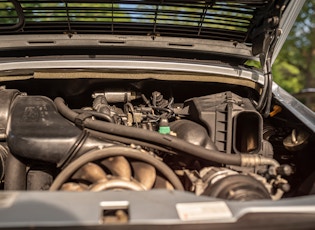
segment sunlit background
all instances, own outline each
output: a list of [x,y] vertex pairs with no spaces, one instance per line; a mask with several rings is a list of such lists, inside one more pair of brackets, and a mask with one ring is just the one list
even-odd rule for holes
[[277,59],[274,64],[273,69],[274,80],[285,89],[292,94],[293,94],[304,103],[306,103],[315,112],[315,0],[307,0],[292,30]]

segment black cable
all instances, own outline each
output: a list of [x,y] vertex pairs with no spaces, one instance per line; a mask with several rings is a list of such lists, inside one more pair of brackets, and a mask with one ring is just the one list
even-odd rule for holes
[[114,141],[126,144],[133,144],[145,147],[154,149],[172,154],[176,154],[176,152],[158,145],[153,144],[146,142],[141,141],[134,139],[118,136],[113,135],[89,129],[87,129],[85,130],[93,136],[99,137],[112,141]]
[[124,112],[127,113],[130,111],[132,114],[133,116],[134,114],[134,106],[129,102],[128,102],[124,104]]
[[281,33],[279,29],[276,29],[271,39],[270,43],[269,48],[265,54],[264,55],[264,60],[263,64],[264,72],[264,86],[262,94],[256,107],[257,110],[261,112],[264,117],[268,117],[270,112],[271,103],[272,95],[272,85],[273,81],[271,65],[271,60],[273,55],[274,49]]
[[[266,97],[268,92],[269,80],[268,76],[267,76],[264,74],[264,85],[262,93],[259,99],[258,103],[256,107],[257,111],[261,111],[264,107],[266,103]],[[264,73],[268,73],[267,72],[266,64],[264,61],[264,67],[263,65],[264,71]]]
[[266,98],[267,97],[266,101],[265,110],[263,114],[264,117],[268,117],[270,113],[271,102],[272,96],[272,84],[273,82],[271,70],[271,66],[270,59],[268,58],[266,63],[268,76],[268,90]]
[[[83,121],[84,127],[102,132],[111,134],[149,142],[159,145],[167,146],[189,155],[207,160],[230,165],[241,165],[241,154],[224,154],[221,152],[214,150],[209,150],[197,145],[192,144],[173,136],[160,134],[159,133],[137,128],[118,125],[114,124],[91,119],[89,117]],[[74,122],[78,114],[73,111],[66,106],[62,98],[59,97],[55,99],[55,104],[59,112],[70,121]]]
[[172,110],[172,105],[174,102],[174,97],[171,97],[169,102],[167,106],[167,108],[168,108]]
[[156,107],[152,107],[152,109],[159,111],[161,111],[172,114],[174,112],[172,110],[168,108]]
[[141,93],[141,96],[143,100],[149,108],[150,106],[151,108],[151,103],[150,102],[143,93],[142,95]]
[[68,165],[56,178],[50,188],[50,191],[55,191],[59,189],[78,169],[87,163],[90,162],[111,157],[122,156],[135,159],[141,161],[145,162],[153,166],[173,185],[174,189],[183,191],[184,189],[182,184],[176,175],[166,164],[159,160],[148,154],[135,149],[131,149],[126,147],[109,147],[102,149],[98,150],[89,152],[83,155]]

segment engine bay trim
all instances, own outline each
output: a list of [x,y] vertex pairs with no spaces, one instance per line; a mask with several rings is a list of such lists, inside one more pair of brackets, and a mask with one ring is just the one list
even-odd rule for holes
[[[2,74],[1,81],[5,78],[11,78],[7,75],[14,75],[15,70],[19,72],[24,71],[29,73],[43,71],[48,72],[55,72],[61,69],[63,73],[65,69],[78,69],[82,71],[93,70],[97,69],[98,72],[119,71],[125,70],[148,71],[155,71],[153,72],[163,71],[176,72],[192,74],[204,74],[229,76],[243,79],[247,79],[263,85],[263,74],[257,71],[234,66],[214,65],[196,64],[192,64],[176,62],[149,61],[125,60],[96,60],[86,59],[84,60],[65,60],[25,61],[5,63],[6,62],[0,63],[0,77]],[[190,76],[189,80],[196,81],[195,76],[187,75]],[[54,75],[48,78],[54,78],[58,76]],[[166,79],[171,79],[168,75]],[[72,73],[71,77],[75,77]],[[207,80],[203,78],[202,81]]]
[[0,37],[0,50],[21,49],[34,48],[39,47],[43,48],[52,47],[58,48],[81,47],[116,47],[153,48],[166,49],[178,51],[179,50],[204,52],[225,55],[233,56],[240,59],[254,59],[251,52],[251,47],[241,43],[230,41],[207,40],[187,38],[163,37],[156,36],[154,40],[149,36],[105,35],[73,34],[70,39],[67,34],[55,34],[53,35],[37,34],[35,35],[23,35],[19,36],[5,35]]
[[222,83],[226,83],[228,78],[230,84],[231,83],[236,85],[245,86],[254,89],[258,92],[261,88],[258,83],[253,81],[249,79],[242,78],[238,78],[227,76],[215,75],[191,74],[169,73],[171,74],[157,73],[129,73],[121,72],[123,73],[100,72],[93,72],[92,69],[89,73],[88,70],[81,72],[73,72],[73,70],[69,70],[69,72],[34,72],[34,74],[28,75],[1,76],[0,77],[0,82],[12,81],[17,80],[42,79],[78,79],[82,78],[87,79],[121,79],[140,80],[151,79],[167,81],[169,80],[178,81],[190,81],[193,77],[195,82],[207,82]]

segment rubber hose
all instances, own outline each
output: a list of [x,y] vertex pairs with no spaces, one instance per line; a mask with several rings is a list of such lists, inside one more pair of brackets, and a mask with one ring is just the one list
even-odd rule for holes
[[112,117],[107,114],[102,113],[94,111],[79,109],[75,109],[74,111],[81,114],[84,113],[89,114],[98,118],[104,119],[105,120],[111,123],[114,123],[114,121]]
[[17,158],[10,153],[9,153],[8,157],[6,160],[5,176],[4,183],[4,190],[25,190],[26,188],[26,165]]
[[[259,99],[258,103],[256,107],[257,110],[259,111],[263,109],[266,103],[267,96],[269,85],[268,86],[269,81],[268,76],[265,76],[264,74],[264,85],[262,93]],[[265,72],[268,70],[263,71]]]
[[86,129],[88,133],[90,133],[92,136],[104,138],[112,141],[116,141],[122,143],[129,144],[133,144],[143,146],[154,149],[173,154],[177,155],[176,154],[176,152],[158,145],[153,144],[146,142],[141,141],[129,138],[113,135],[89,129]]
[[[214,150],[209,150],[202,147],[187,142],[183,140],[173,136],[160,134],[159,133],[133,127],[129,127],[95,120],[88,118],[83,121],[84,128],[85,127],[110,134],[127,137],[134,139],[137,139],[154,143],[158,145],[162,145],[167,146],[182,152],[196,157],[215,162],[224,164],[233,165],[241,165],[241,154],[224,154],[221,152]],[[59,112],[70,121],[74,122],[78,114],[73,111],[66,106],[62,98],[58,97],[55,101],[56,106]]]
[[83,155],[75,160],[66,167],[56,178],[50,188],[50,191],[55,191],[59,189],[78,169],[87,163],[106,158],[119,156],[123,156],[129,158],[131,158],[145,162],[152,165],[173,185],[175,189],[183,191],[184,189],[182,184],[176,175],[166,164],[150,155],[142,152],[138,150],[127,147],[109,147],[102,149],[98,150],[89,152]]

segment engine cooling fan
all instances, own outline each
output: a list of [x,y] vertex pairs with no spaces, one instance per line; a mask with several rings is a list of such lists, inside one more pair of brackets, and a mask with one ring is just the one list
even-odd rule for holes
[[108,147],[100,150],[89,152],[80,157],[71,163],[57,176],[50,189],[51,190],[76,191],[94,191],[117,190],[126,190],[143,191],[158,188],[183,190],[182,185],[175,173],[164,163],[146,152],[126,147]]

